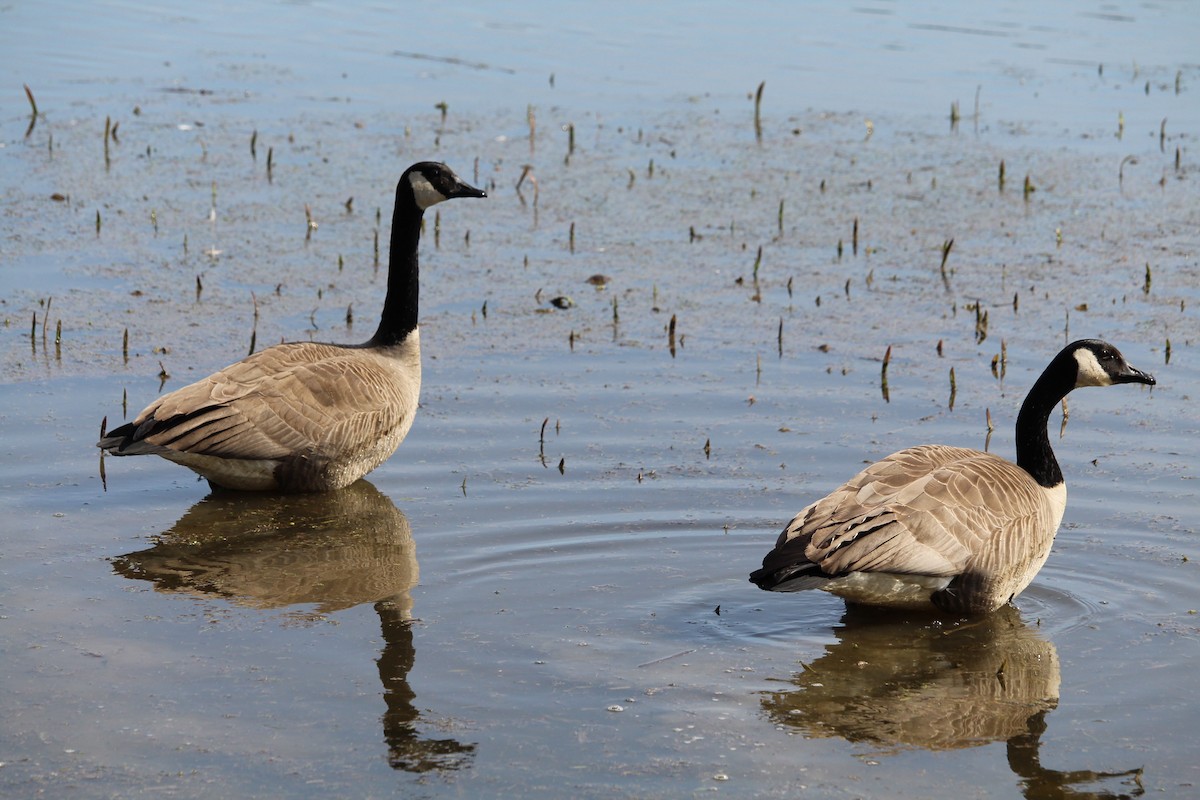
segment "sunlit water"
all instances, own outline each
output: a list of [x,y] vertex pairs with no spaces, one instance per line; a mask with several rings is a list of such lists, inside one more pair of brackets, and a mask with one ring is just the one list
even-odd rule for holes
[[[1188,795],[1195,785],[1193,671],[1198,653],[1196,507],[1200,278],[1195,157],[1198,19],[1187,5],[1012,4],[973,13],[954,5],[705,6],[530,4],[514,9],[298,4],[182,7],[27,3],[0,9],[2,190],[0,292],[3,313],[0,609],[5,657],[0,778],[5,796],[641,796],[971,797]],[[1057,446],[1071,497],[1050,562],[1013,608],[981,623],[853,616],[831,595],[765,595],[745,581],[790,515],[872,460],[909,444],[934,440],[1012,454],[1012,424],[1025,389],[1068,337],[1109,338],[1160,384],[1074,393]],[[438,157],[489,189],[489,200],[446,203],[427,224],[422,253],[423,408],[403,449],[362,483],[328,498],[225,498],[161,460],[97,458],[95,438],[156,396],[281,338],[365,340],[378,313],[393,181],[411,160]],[[754,90],[764,81],[760,138],[754,130]],[[24,83],[43,112],[31,132]],[[118,127],[105,157],[104,118]],[[879,376],[891,345],[886,398]]]

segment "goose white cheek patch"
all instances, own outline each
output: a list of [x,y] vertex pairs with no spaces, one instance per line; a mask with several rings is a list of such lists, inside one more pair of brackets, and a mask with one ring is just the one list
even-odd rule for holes
[[1086,348],[1075,351],[1074,356],[1078,366],[1078,374],[1075,387],[1094,386],[1107,386],[1113,383],[1111,376],[1100,364],[1091,350]]
[[431,184],[429,180],[419,173],[414,173],[409,176],[409,181],[416,204],[423,211],[434,205],[448,199]]

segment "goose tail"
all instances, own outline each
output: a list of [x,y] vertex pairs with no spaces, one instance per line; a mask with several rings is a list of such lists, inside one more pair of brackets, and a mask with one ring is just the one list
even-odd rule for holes
[[822,588],[831,578],[821,572],[818,565],[808,562],[782,567],[763,567],[751,573],[748,579],[762,590],[780,592],[796,592]]

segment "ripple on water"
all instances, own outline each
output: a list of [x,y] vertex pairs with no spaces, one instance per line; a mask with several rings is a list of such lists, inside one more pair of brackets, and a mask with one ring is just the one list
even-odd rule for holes
[[616,624],[608,635],[622,636],[622,629],[633,639],[669,640],[683,647],[759,647],[763,645],[804,649],[824,643],[845,609],[840,599],[819,591],[802,596],[764,593],[747,580],[773,541],[773,524],[758,520],[683,519],[683,513],[622,511],[584,516],[564,508],[562,512],[531,519],[511,520],[479,533],[479,546],[454,551],[449,566],[428,572],[452,574],[468,595],[489,588],[504,595],[507,605],[546,602],[584,607],[593,602],[588,596],[620,598],[620,607],[605,605],[586,614]]

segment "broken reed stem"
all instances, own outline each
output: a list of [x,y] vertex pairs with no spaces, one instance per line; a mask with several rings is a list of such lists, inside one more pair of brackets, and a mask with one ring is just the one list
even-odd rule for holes
[[941,248],[942,252],[940,267],[941,274],[944,279],[946,276],[946,265],[949,255],[954,244],[954,240],[953,238],[945,240]]
[[881,369],[881,391],[886,402],[890,402],[888,378],[888,368],[890,363],[890,359],[893,346],[889,345],[884,356]]
[[765,87],[765,81],[762,81],[757,88],[755,95],[754,112],[754,123],[756,139],[761,141],[762,137],[761,112],[762,97]]
[[[30,136],[36,125],[38,114],[37,105],[32,92],[29,86],[25,83],[24,88],[26,95],[31,107],[31,113],[30,120],[24,135],[26,139]],[[53,136],[49,136],[49,146],[52,154],[53,150]]]
[[305,203],[306,230],[306,234],[305,238],[306,242],[311,240],[312,232],[318,228],[318,224],[315,220],[312,215],[310,204]]
[[252,330],[248,356],[253,354],[256,348],[257,324],[259,317],[259,310],[256,295],[252,290],[253,315]]

